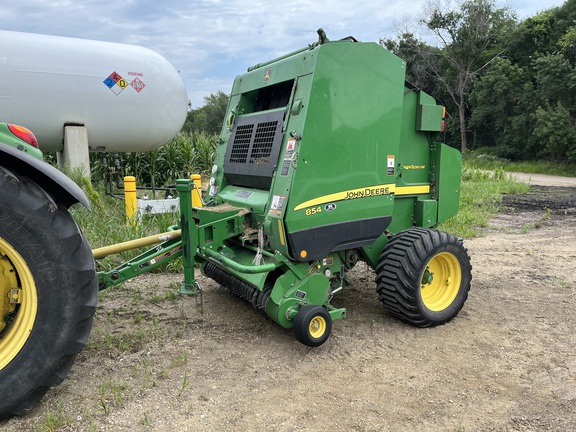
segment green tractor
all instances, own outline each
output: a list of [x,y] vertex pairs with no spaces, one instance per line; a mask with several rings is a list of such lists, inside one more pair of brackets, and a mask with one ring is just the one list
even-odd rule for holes
[[49,388],[57,385],[65,378],[77,355],[88,339],[96,306],[98,289],[94,260],[89,245],[68,211],[69,207],[78,202],[88,207],[88,201],[81,189],[61,172],[44,162],[35,137],[27,128],[0,123],[0,395],[0,418],[15,414],[22,414],[33,408]]
[[[4,299],[0,304],[0,392],[5,395],[0,402],[0,417],[26,412],[50,386],[60,383],[88,337],[98,289],[105,289],[181,256],[185,274],[180,293],[195,295],[199,287],[194,273],[198,270],[243,299],[284,328],[292,329],[298,342],[317,348],[329,339],[333,321],[345,317],[347,310],[331,305],[334,297],[344,294],[349,283],[347,273],[361,260],[376,272],[376,292],[389,314],[418,327],[430,327],[446,323],[457,315],[466,301],[471,281],[471,262],[462,240],[434,228],[457,213],[459,204],[461,153],[439,141],[444,125],[445,110],[430,96],[405,81],[405,62],[375,43],[361,43],[351,37],[331,42],[320,28],[318,42],[268,62],[256,65],[235,79],[205,195],[193,180],[177,180],[180,203],[180,220],[169,232],[138,241],[91,251],[66,209],[77,201],[87,206],[86,198],[75,185],[9,143],[1,144],[0,186],[0,293]],[[93,260],[114,252],[153,243],[162,243],[111,271],[95,273]],[[202,205],[193,205],[193,194],[202,195]]]

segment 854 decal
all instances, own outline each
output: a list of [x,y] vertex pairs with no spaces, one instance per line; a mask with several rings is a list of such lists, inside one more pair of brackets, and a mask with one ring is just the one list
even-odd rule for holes
[[329,203],[324,206],[324,209],[320,206],[311,207],[307,209],[306,210],[304,215],[309,216],[317,214],[324,212],[322,211],[330,212],[336,209],[336,204],[334,203]]
[[313,207],[306,209],[305,214],[307,216],[309,216],[321,213],[322,212],[322,208],[319,206],[315,207]]

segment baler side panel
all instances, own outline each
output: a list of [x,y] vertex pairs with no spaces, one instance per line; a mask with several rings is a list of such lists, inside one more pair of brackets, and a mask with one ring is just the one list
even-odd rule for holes
[[[303,127],[297,130],[302,136],[285,217],[287,235],[293,258],[304,261],[319,258],[333,251],[370,244],[387,228],[394,204],[395,173],[387,169],[389,158],[398,152],[404,88],[405,62],[375,44],[342,42],[323,45],[319,48],[309,94],[304,103],[308,105]],[[294,130],[291,122],[286,129]]]
[[[441,131],[443,107],[438,105],[432,97],[417,89],[412,88],[407,85],[404,97],[404,104],[401,141],[396,163],[397,173],[397,190],[395,202],[393,219],[389,229],[394,234],[413,226],[430,227],[436,225],[438,221],[436,212],[438,195],[436,185],[436,168],[431,149],[435,136]],[[403,189],[414,193],[402,194]]]
[[292,193],[293,177],[298,165],[301,143],[301,137],[305,127],[306,115],[309,105],[309,96],[313,78],[311,73],[296,77],[292,99],[286,113],[286,131],[276,173],[270,194],[271,198],[266,215],[266,229],[271,249],[279,251],[286,256],[291,256],[288,246],[288,241],[284,219],[285,214],[289,208],[288,200]]
[[459,209],[461,178],[461,155],[460,151],[445,144],[441,143],[435,143],[434,148],[434,152],[437,156],[439,161],[437,170],[438,196],[438,223],[443,222],[456,215]]

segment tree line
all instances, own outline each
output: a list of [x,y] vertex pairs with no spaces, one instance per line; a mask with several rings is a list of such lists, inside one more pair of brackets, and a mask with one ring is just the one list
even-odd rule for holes
[[438,99],[449,110],[447,142],[463,150],[487,147],[497,156],[513,160],[546,160],[564,162],[576,162],[576,29],[576,0],[567,0],[562,6],[548,9],[520,22],[511,8],[499,7],[493,0],[469,0],[461,3],[457,8],[445,9],[438,3],[430,4],[419,24],[433,35],[434,43],[424,41],[415,37],[413,32],[405,31],[395,39],[384,39],[380,41],[382,45],[407,61],[407,79],[420,88]]
[[[416,25],[410,25],[394,39],[381,39],[380,44],[407,62],[407,80],[435,98],[448,109],[446,140],[449,144],[462,150],[484,148],[497,156],[513,160],[544,160],[576,163],[576,0],[567,0],[562,6],[549,9],[520,21],[510,7],[501,7],[493,0],[467,0],[454,5],[450,2],[435,0],[427,3],[421,18]],[[205,98],[205,106],[190,111],[183,130],[187,132],[201,132],[219,135],[228,100],[227,95],[220,91]],[[426,35],[417,38],[416,33]]]

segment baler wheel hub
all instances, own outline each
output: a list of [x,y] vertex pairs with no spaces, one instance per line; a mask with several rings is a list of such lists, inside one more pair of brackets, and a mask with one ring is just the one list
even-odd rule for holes
[[421,290],[421,297],[424,304],[427,308],[433,311],[440,311],[445,309],[452,304],[458,293],[460,287],[462,271],[457,257],[448,252],[442,252],[432,257],[427,266],[423,276]]
[[314,338],[320,338],[326,331],[327,323],[326,325],[326,321],[322,316],[317,316],[312,319],[310,323],[309,328],[310,335]]

